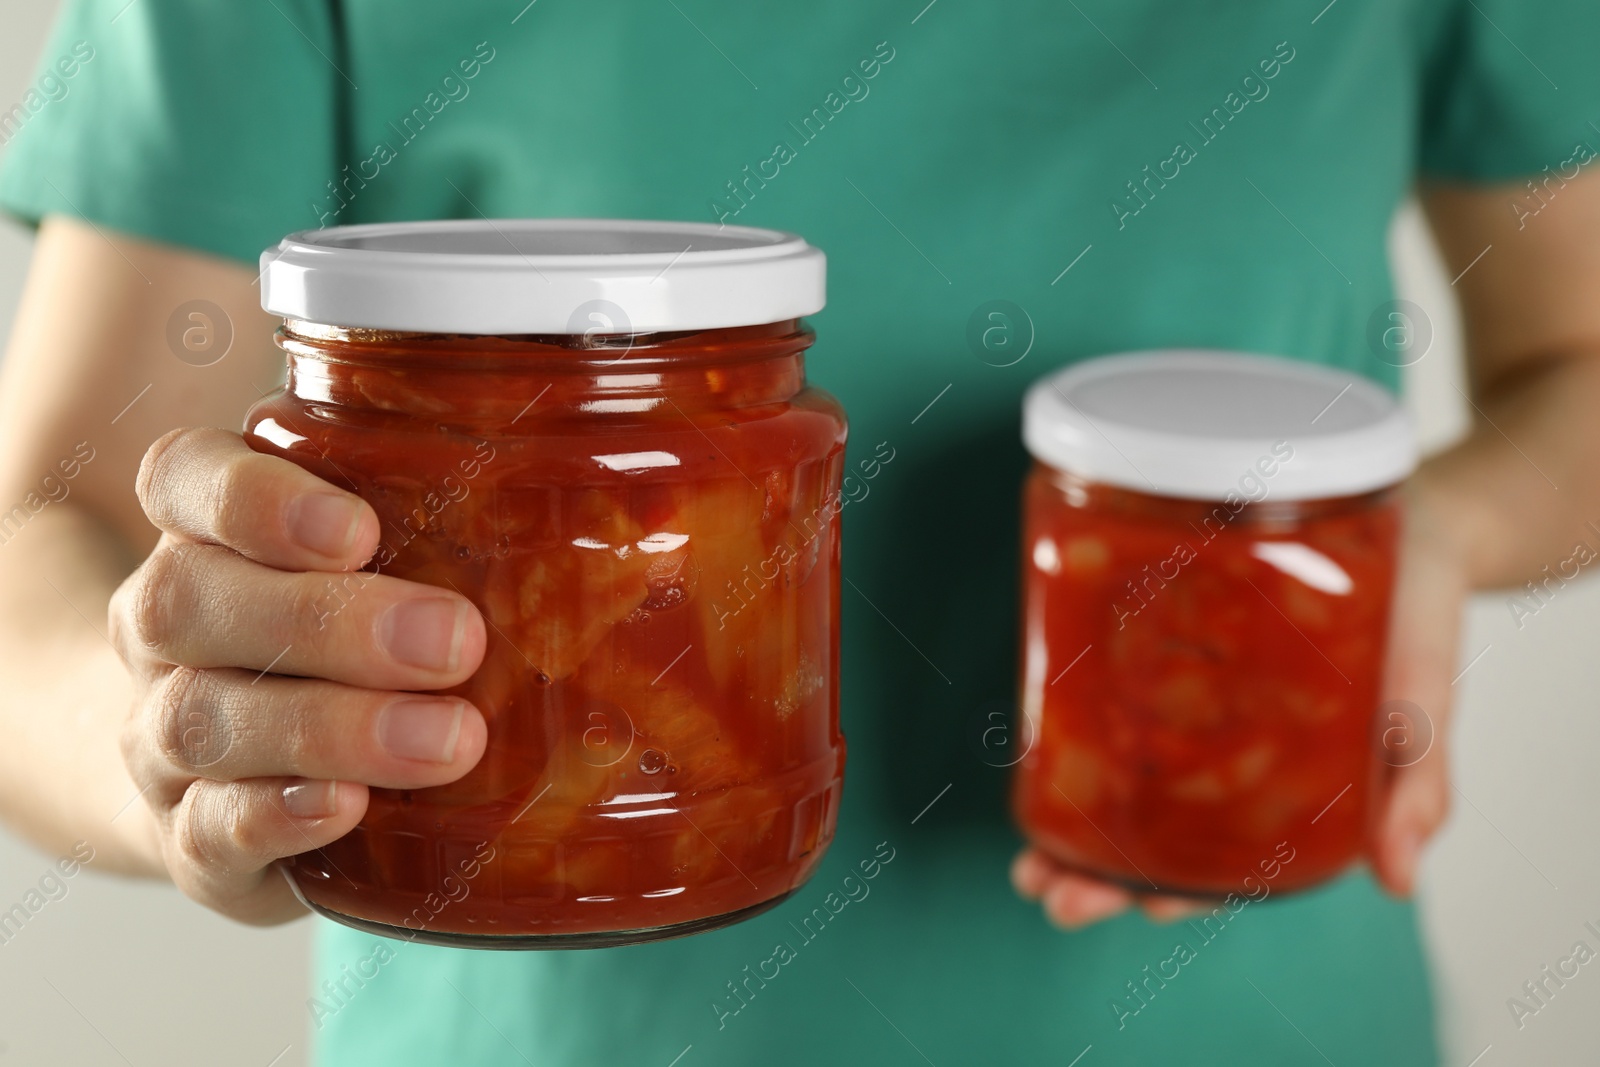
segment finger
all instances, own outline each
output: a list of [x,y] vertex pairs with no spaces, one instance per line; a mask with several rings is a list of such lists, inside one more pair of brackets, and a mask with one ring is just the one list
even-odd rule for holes
[[1410,504],[1405,514],[1406,532],[1391,619],[1391,639],[1385,674],[1384,707],[1399,708],[1404,744],[1391,748],[1380,744],[1380,754],[1389,767],[1370,850],[1375,873],[1383,887],[1402,897],[1413,891],[1422,848],[1446,817],[1450,804],[1447,750],[1462,606],[1468,593],[1460,563],[1439,546],[1449,542],[1431,527],[1430,510],[1424,502]]
[[1157,923],[1171,923],[1209,911],[1216,906],[1216,903],[1188,897],[1150,895],[1141,897],[1139,901],[1140,906],[1148,918]]
[[1037,900],[1044,894],[1058,868],[1039,851],[1029,848],[1019,853],[1012,863],[1010,874],[1015,891],[1026,900]]
[[1064,871],[1053,875],[1042,896],[1043,907],[1046,915],[1056,925],[1065,929],[1077,929],[1119,914],[1132,905],[1133,897],[1129,892],[1117,886],[1074,873]]
[[366,810],[368,795],[364,785],[290,778],[266,778],[243,782],[223,783],[197,780],[171,812],[167,862],[175,882],[186,894],[241,921],[262,924],[282,921],[302,911],[285,881],[268,867],[276,860],[320,848],[341,837],[356,825]]
[[288,461],[253,451],[240,436],[216,428],[176,429],[156,441],[146,453],[136,482],[139,500],[149,518],[161,530],[184,538],[228,547],[253,560],[280,569],[296,571],[342,571],[357,568],[375,552],[381,531],[375,511],[358,497],[332,485]]
[[219,546],[164,541],[140,568],[126,605],[130,627],[143,652],[166,663],[204,668],[235,667],[331,680],[374,689],[419,690],[443,688],[467,680],[480,663],[486,644],[484,622],[472,603],[455,592],[382,575],[347,575],[336,589],[328,575],[286,573],[261,566]]
[[481,712],[461,698],[366,690],[327,682],[254,675],[243,670],[178,668],[152,691],[149,710],[142,720],[145,738],[141,756],[151,764],[141,778],[185,781],[195,776],[223,782],[277,775],[342,780],[403,790],[444,784],[463,776],[482,757],[488,730]]
[[1447,759],[1437,738],[1433,748],[1419,763],[1396,771],[1390,783],[1373,850],[1375,872],[1385,889],[1398,896],[1408,896],[1414,891],[1423,846],[1443,823],[1449,812],[1451,799]]

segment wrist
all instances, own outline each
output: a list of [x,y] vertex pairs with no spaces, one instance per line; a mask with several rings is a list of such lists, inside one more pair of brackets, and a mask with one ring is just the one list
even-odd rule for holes
[[1404,516],[1403,539],[1408,565],[1424,565],[1437,574],[1453,579],[1463,597],[1485,584],[1484,578],[1492,569],[1487,555],[1496,541],[1494,514],[1472,493],[1461,492],[1436,461],[1428,461],[1401,488]]

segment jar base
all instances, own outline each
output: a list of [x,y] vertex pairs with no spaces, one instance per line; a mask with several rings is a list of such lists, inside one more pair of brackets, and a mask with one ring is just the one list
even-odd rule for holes
[[300,896],[303,903],[320,916],[356,930],[397,940],[450,948],[511,951],[613,948],[678,938],[711,931],[742,922],[778,906],[797,891],[797,887],[768,900],[735,911],[665,926],[631,930],[519,935],[483,934],[420,930],[359,918],[335,911]]

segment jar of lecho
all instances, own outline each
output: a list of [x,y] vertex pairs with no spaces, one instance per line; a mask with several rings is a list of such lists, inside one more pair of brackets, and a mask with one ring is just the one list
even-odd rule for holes
[[[824,255],[798,237],[772,231],[693,224],[571,220],[503,220],[338,227],[292,235],[263,256],[263,307],[285,320],[276,337],[288,360],[287,386],[252,409],[245,432],[253,448],[289,459],[368,500],[381,518],[383,541],[366,570],[460,591],[486,619],[489,647],[480,669],[457,690],[487,717],[488,749],[474,770],[450,786],[413,790],[372,789],[367,814],[348,836],[288,863],[291,880],[313,909],[351,926],[415,940],[474,947],[584,947],[643,942],[719,927],[772,907],[811,876],[834,834],[845,751],[838,721],[839,498],[847,424],[837,401],[806,383],[804,357],[814,335],[800,320],[824,306]],[[361,595],[362,574],[329,576],[328,612]]]
[[1375,734],[1401,514],[1395,488],[1416,464],[1407,418],[1387,390],[1354,374],[1278,358],[1210,351],[1159,351],[1089,359],[1032,386],[1024,403],[1024,439],[1036,462],[1025,484],[1021,704],[1029,747],[1013,777],[1013,813],[1030,841],[1064,865],[1144,892],[1220,896],[1268,873],[1276,890],[1308,886],[1336,875],[1363,853],[1383,768]]

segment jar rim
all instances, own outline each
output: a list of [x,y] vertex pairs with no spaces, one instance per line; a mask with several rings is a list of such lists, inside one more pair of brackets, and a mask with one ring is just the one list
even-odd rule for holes
[[587,335],[679,331],[757,325],[797,318],[820,311],[825,303],[826,256],[799,236],[774,230],[685,222],[602,219],[485,219],[345,225],[291,234],[261,256],[262,308],[280,317],[354,328],[434,333]]
[[1231,494],[1247,496],[1259,485],[1278,500],[1309,500],[1354,496],[1402,482],[1417,466],[1417,449],[1409,418],[1392,393],[1357,373],[1274,356],[1199,349],[1175,349],[1108,355],[1078,363],[1031,385],[1024,402],[1023,439],[1037,460],[1090,481],[1156,495],[1198,500],[1223,500]]

